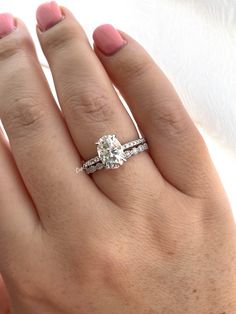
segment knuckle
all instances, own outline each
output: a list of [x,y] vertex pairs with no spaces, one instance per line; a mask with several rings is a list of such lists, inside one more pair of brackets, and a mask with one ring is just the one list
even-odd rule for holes
[[42,122],[44,117],[44,113],[42,107],[38,101],[37,97],[29,96],[15,96],[13,99],[13,103],[9,106],[8,110],[4,113],[3,118],[4,123],[7,129],[11,134],[11,136],[19,137],[24,136],[31,133],[31,132],[42,128]]
[[104,94],[100,93],[88,92],[90,93],[83,94],[77,97],[75,95],[68,98],[66,102],[70,108],[70,112],[74,120],[78,121],[79,120],[84,120],[87,124],[93,123],[97,123],[109,121],[113,115],[113,111],[110,98]]
[[11,280],[12,280],[14,290],[19,299],[24,303],[39,301],[40,302],[51,297],[51,291],[48,282],[43,278],[36,277],[31,274],[33,274],[40,271],[41,269],[40,268],[32,269],[28,268],[28,270],[26,271],[21,271],[21,274],[18,270],[17,272]]
[[[16,293],[16,294],[23,302],[37,299],[44,298],[48,295],[49,291],[47,284],[47,278],[48,276],[45,270],[45,263],[39,263],[38,256],[39,256],[38,241],[36,246],[31,247],[32,243],[32,237],[31,241],[24,239],[23,242],[26,241],[23,246],[16,248],[14,252],[10,251],[7,254],[8,257],[5,262],[4,271],[5,274],[11,284],[12,288]],[[36,276],[34,275],[41,272],[42,276]],[[23,236],[29,238],[29,234]]]
[[47,51],[63,50],[68,48],[68,46],[76,40],[74,39],[78,37],[78,30],[76,26],[75,28],[74,22],[70,21],[64,24],[63,21],[57,25],[61,27],[59,32],[57,28],[53,28],[50,33],[49,31],[44,39],[43,37],[43,45]]
[[[13,288],[16,292],[18,296],[23,297],[23,299],[37,295],[36,288],[37,283],[32,280],[32,275],[35,271],[36,270],[31,263],[33,261],[29,258],[27,264],[25,258],[22,253],[17,250],[16,250],[18,254],[16,259],[16,254],[13,254],[12,252],[8,254],[8,258],[6,262],[7,262],[5,267],[4,272],[6,276],[11,283]],[[29,252],[28,247],[25,252],[23,253],[28,255]],[[26,267],[22,267],[23,264]]]
[[[84,263],[86,254],[83,250],[75,251],[72,252],[68,261],[67,257],[67,263],[69,262],[71,273],[72,278],[79,278],[81,287],[82,286],[95,281],[93,280],[106,281],[111,283],[115,281],[117,277],[119,278],[118,274],[122,271],[122,268],[126,260],[126,254],[122,255],[120,252],[115,249],[110,241],[104,240],[104,243],[102,243],[98,240],[93,239],[91,243],[92,244],[90,248],[91,255],[86,259],[87,263]],[[94,257],[96,257],[96,262],[94,265]]]
[[118,68],[125,80],[136,78],[138,79],[144,75],[151,69],[152,65],[151,61],[147,58],[136,54],[132,54],[129,58],[124,60],[120,60],[117,68]]
[[179,102],[176,100],[162,100],[152,105],[148,104],[149,108],[151,108],[149,113],[155,126],[159,132],[168,136],[177,136],[182,134],[187,131],[187,130],[190,125],[186,115],[181,108]]
[[30,300],[43,295],[44,293],[43,289],[38,284],[35,280],[32,280],[32,276],[29,276],[27,273],[23,272],[22,271],[22,275],[17,274],[17,279],[14,280],[14,288],[17,293],[18,296],[23,300]]
[[86,267],[86,271],[80,274],[79,277],[82,277],[82,281],[85,285],[89,282],[94,282],[94,278],[96,275],[96,279],[104,283],[109,286],[112,290],[116,290],[123,280],[122,275],[126,266],[127,262],[130,259],[123,255],[114,251],[114,249],[109,249],[110,244],[105,248],[100,245],[101,252],[96,252],[96,266],[91,260]]
[[32,41],[30,37],[26,35],[21,35],[23,36],[14,36],[14,38],[8,38],[0,44],[0,62],[10,58],[16,55],[18,56],[20,54],[24,54],[28,51],[29,52],[34,52],[34,47]]

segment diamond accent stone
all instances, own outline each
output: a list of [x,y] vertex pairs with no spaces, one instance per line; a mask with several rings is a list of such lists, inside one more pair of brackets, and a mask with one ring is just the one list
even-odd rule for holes
[[137,152],[139,152],[137,148],[133,148],[132,151],[132,153],[135,155],[139,153]]
[[88,170],[88,173],[94,173],[96,171],[96,167],[95,166],[91,166]]
[[130,148],[131,148],[137,145],[141,144],[145,142],[145,139],[143,138],[139,138],[139,139],[132,141],[129,142],[124,144],[123,147],[124,150]]
[[125,151],[125,154],[127,159],[131,157],[132,155],[132,151],[128,150],[129,151]]
[[101,170],[103,168],[103,164],[99,162],[99,163],[96,164],[96,168],[97,170]]
[[143,146],[141,145],[140,144],[137,148],[138,152],[142,152],[143,150]]
[[106,135],[102,137],[101,137],[96,144],[97,144],[97,150],[100,161],[101,161],[105,168],[109,169],[113,169],[118,168],[126,161],[124,150],[121,144],[115,135]]

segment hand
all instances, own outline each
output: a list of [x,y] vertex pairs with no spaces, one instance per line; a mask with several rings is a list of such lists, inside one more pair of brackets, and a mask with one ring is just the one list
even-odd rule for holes
[[[236,313],[236,230],[229,203],[208,153],[205,143],[184,108],[170,83],[148,54],[134,39],[106,24],[94,31],[95,52],[91,48],[84,31],[69,11],[53,2],[42,6],[37,11],[38,25],[37,32],[42,48],[49,63],[62,112],[57,107],[37,59],[32,41],[23,23],[18,19],[14,22],[10,15],[0,16],[1,35],[0,44],[0,116],[10,141],[10,148],[2,136],[0,147],[0,269],[9,294],[11,313],[16,314],[131,314]],[[116,134],[122,143],[138,138],[137,131],[112,86],[112,80],[125,99],[149,145],[150,150],[132,157],[117,170],[101,170],[89,175],[84,172],[76,173],[76,167],[81,166],[83,161],[96,155],[96,141],[105,134]]]

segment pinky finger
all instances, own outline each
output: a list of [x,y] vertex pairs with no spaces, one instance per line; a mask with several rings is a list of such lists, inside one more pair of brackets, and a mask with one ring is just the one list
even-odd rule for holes
[[0,129],[0,172],[1,170],[0,179],[0,253],[0,271],[2,271],[6,262],[9,257],[8,254],[15,251],[19,251],[20,242],[24,234],[27,237],[32,236],[32,232],[38,221],[38,217],[37,215],[30,197],[27,192],[23,183],[3,134]]
[[9,299],[7,291],[5,285],[1,276],[1,273],[0,275],[0,314],[8,314],[10,310],[9,307]]

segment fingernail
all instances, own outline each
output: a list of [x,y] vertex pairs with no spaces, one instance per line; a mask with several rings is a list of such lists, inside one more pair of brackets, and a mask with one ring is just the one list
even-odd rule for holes
[[113,26],[109,24],[105,24],[100,26],[96,28],[93,34],[93,37],[95,45],[106,55],[112,55],[122,48],[123,46],[127,44],[127,42],[122,38],[120,34]]
[[2,13],[4,14],[0,14],[0,38],[4,37],[11,33],[15,28],[14,18],[11,14],[7,13]]
[[52,27],[63,19],[63,16],[60,8],[56,2],[54,1],[50,1],[52,2],[45,3],[39,6],[36,13],[37,22],[39,27],[41,31],[45,31]]

